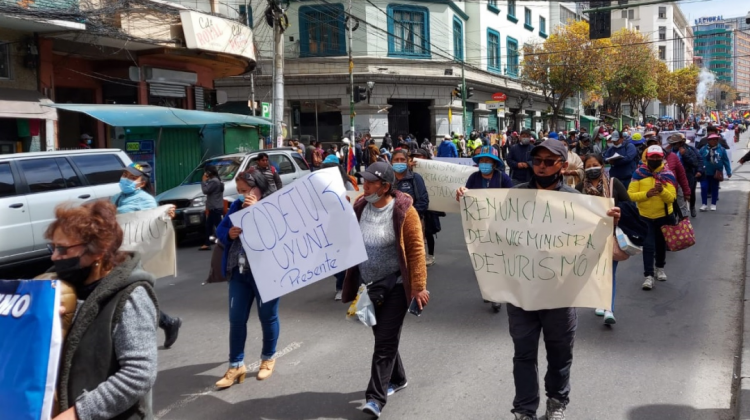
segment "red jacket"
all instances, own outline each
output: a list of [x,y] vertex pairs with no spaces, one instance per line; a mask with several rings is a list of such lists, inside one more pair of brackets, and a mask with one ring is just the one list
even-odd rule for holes
[[675,153],[671,152],[666,155],[667,168],[673,172],[677,179],[678,185],[682,188],[684,196],[688,196],[692,195],[692,194],[685,172],[685,170],[679,158]]

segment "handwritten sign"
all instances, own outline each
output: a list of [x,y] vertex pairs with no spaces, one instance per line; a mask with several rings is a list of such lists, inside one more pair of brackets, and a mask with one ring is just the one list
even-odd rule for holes
[[296,181],[252,206],[229,216],[234,226],[240,226],[243,231],[240,237],[256,282],[263,303],[269,301],[328,277],[360,263],[367,259],[360,228],[351,204],[347,201],[345,188],[338,168],[327,168],[312,173]]
[[432,160],[415,159],[415,166],[414,171],[422,176],[425,182],[429,197],[429,210],[451,213],[459,213],[459,204],[456,200],[456,190],[460,187],[464,187],[469,176],[473,173],[477,172],[478,168],[463,165],[459,165]]
[[255,61],[252,30],[239,22],[188,10],[182,10],[180,16],[187,48],[237,55]]
[[57,280],[0,280],[0,351],[0,370],[4,379],[0,382],[0,416],[4,419],[15,419],[32,420],[49,419],[52,411],[57,377],[59,357],[62,345],[61,324],[58,309],[60,305],[60,296]]
[[566,307],[586,307],[610,309],[612,292],[613,220],[605,214],[613,205],[613,200],[594,196],[540,190],[518,189],[484,189],[468,191],[461,201],[461,216],[465,240],[483,298],[495,302],[507,302],[527,310],[536,310]]
[[474,159],[471,158],[450,158],[440,157],[436,157],[432,159],[434,160],[455,164],[474,167],[478,165],[472,160]]
[[129,213],[118,214],[117,219],[123,231],[124,236],[121,251],[139,252],[144,270],[152,274],[157,278],[169,276],[176,276],[176,255],[175,232],[171,221],[166,214],[170,206],[162,206],[155,209],[146,210]]

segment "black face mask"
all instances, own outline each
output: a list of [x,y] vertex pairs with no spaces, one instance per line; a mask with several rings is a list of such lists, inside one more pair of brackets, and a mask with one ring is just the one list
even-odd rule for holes
[[546,189],[555,184],[558,183],[561,177],[560,172],[554,174],[546,176],[542,176],[534,175],[534,179],[538,186],[542,188],[542,189]]
[[596,168],[590,168],[585,170],[585,174],[587,178],[591,180],[600,178],[602,173],[602,168],[598,167],[594,167]]
[[655,170],[661,166],[663,161],[661,160],[647,160],[647,164],[650,170]]
[[80,257],[73,257],[67,259],[57,260],[53,262],[55,271],[59,279],[69,282],[76,288],[82,286],[84,282],[88,279],[91,273],[92,267],[80,267]]

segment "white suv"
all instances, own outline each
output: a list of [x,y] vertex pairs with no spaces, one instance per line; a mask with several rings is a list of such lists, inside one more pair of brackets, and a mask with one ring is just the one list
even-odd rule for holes
[[132,160],[120,149],[90,149],[67,151],[27,153],[0,155],[0,267],[49,256],[44,235],[47,228],[54,218],[54,209],[57,204],[67,201],[78,204],[95,199],[108,198],[119,192],[119,181],[124,167],[130,164]]

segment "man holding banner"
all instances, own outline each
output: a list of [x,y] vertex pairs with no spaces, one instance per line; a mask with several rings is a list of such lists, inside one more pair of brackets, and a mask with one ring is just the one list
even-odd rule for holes
[[[510,334],[513,340],[515,352],[513,373],[516,391],[512,410],[517,420],[537,420],[536,413],[540,400],[538,378],[538,356],[539,336],[543,331],[548,363],[548,370],[544,380],[547,398],[546,415],[548,420],[565,420],[564,410],[569,402],[570,382],[570,373],[573,357],[572,351],[577,327],[577,315],[574,307],[559,307],[550,309],[528,310],[523,307],[535,308],[545,307],[544,302],[533,302],[519,306],[509,302],[507,306]],[[544,190],[578,194],[578,191],[563,184],[563,172],[567,167],[568,149],[564,143],[557,140],[548,140],[531,149],[532,174],[530,182],[517,185],[514,189],[525,190]],[[615,225],[619,216],[619,208],[613,207],[606,212],[607,216],[614,217]],[[611,247],[604,246],[604,251],[610,250],[609,260],[611,266]],[[525,204],[522,213],[526,213]],[[520,287],[531,287],[525,284]]]

